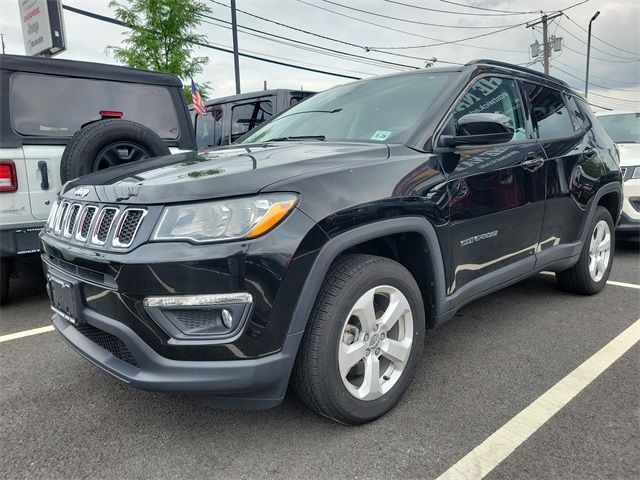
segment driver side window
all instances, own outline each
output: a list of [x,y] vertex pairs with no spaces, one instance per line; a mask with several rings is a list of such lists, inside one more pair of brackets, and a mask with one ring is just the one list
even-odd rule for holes
[[456,106],[447,127],[449,133],[457,136],[490,134],[498,132],[477,130],[478,124],[474,123],[475,131],[466,126],[468,119],[477,119],[476,114],[493,114],[492,119],[502,124],[506,130],[514,132],[509,142],[527,140],[522,104],[518,92],[518,88],[514,80],[498,77],[483,77],[473,83],[466,93]]

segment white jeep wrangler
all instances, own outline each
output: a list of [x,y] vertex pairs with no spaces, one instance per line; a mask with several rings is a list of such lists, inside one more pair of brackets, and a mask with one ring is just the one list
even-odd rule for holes
[[175,76],[116,66],[66,60],[7,55],[0,56],[0,304],[8,300],[10,276],[18,272],[17,261],[20,257],[39,253],[38,233],[46,221],[51,205],[64,182],[93,171],[120,164],[196,148],[193,130],[180,80]]

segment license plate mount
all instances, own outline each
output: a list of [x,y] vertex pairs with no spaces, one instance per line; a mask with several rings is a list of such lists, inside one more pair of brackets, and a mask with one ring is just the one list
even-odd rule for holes
[[77,303],[77,285],[71,282],[53,276],[49,276],[49,286],[51,305],[52,310],[73,325],[77,325],[81,323],[78,314],[79,311]]

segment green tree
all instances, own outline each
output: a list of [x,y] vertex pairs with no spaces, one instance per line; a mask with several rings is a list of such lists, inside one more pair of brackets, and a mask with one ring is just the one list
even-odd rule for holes
[[437,61],[437,59],[438,58],[434,57],[430,59],[426,59],[426,63],[424,68],[429,68],[433,66]]
[[[199,14],[208,14],[212,11],[205,3],[193,0],[131,0],[124,2],[112,0],[109,5],[114,11],[115,16],[131,29],[123,34],[127,36],[122,46],[108,46],[107,51],[123,64],[131,67],[151,70],[174,74],[190,84],[189,79],[202,72],[203,68],[209,61],[209,57],[197,57],[193,55],[194,44],[206,41],[206,37],[195,32],[201,22]],[[205,82],[198,84],[201,94],[204,98],[210,89],[209,85]],[[192,101],[190,87],[184,87],[188,102]]]

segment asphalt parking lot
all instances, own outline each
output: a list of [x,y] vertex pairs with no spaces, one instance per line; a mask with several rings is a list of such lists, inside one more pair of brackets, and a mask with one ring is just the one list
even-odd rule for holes
[[[0,342],[0,478],[8,478],[418,478],[436,478],[640,318],[640,289],[611,283],[598,295],[586,298],[559,292],[552,276],[540,275],[466,306],[453,321],[428,332],[424,355],[412,387],[399,406],[378,421],[359,427],[345,427],[311,413],[291,395],[276,409],[265,411],[216,410],[202,405],[198,397],[138,392],[105,375],[76,354],[53,331]],[[640,344],[636,343],[500,463],[486,478],[495,479],[530,478],[640,478]],[[35,266],[13,285],[14,300],[1,310],[0,337],[50,324],[47,297]],[[637,243],[618,244],[610,281],[640,286],[640,257]]]

